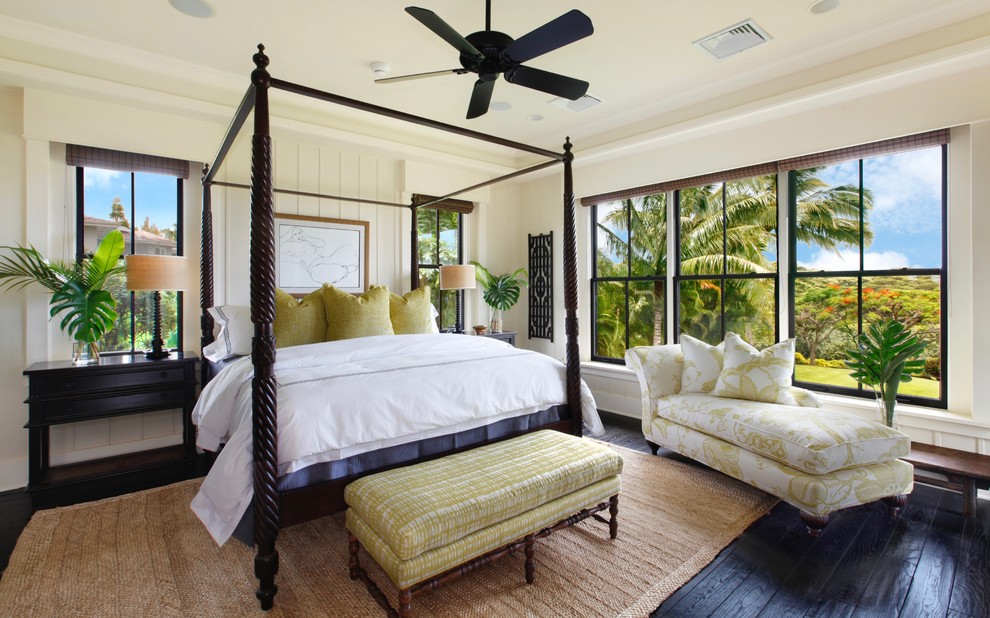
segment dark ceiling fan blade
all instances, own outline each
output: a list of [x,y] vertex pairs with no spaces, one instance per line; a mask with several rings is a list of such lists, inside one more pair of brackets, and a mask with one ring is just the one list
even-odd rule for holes
[[466,69],[462,68],[456,68],[454,69],[444,70],[405,75],[378,79],[374,80],[377,83],[382,84],[413,80],[441,75],[456,74],[464,74],[470,72]]
[[526,34],[509,44],[502,53],[504,57],[516,63],[521,63],[569,44],[592,34],[594,30],[590,18],[579,10],[574,9]]
[[589,86],[588,82],[542,70],[523,66],[519,66],[505,72],[505,77],[508,82],[572,100],[578,99],[586,94]]
[[495,80],[484,80],[480,79],[475,82],[466,118],[473,119],[485,114],[488,110],[491,98],[494,90]]
[[405,7],[407,12],[464,55],[475,58],[480,61],[484,59],[482,53],[450,26],[432,11],[417,7]]

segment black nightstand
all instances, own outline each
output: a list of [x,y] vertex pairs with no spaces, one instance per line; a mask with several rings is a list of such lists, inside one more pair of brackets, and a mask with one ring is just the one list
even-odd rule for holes
[[486,332],[483,336],[508,342],[511,346],[515,346],[515,342],[517,331],[505,331],[498,333],[492,333]]
[[[196,401],[196,355],[190,352],[174,353],[168,359],[148,360],[142,355],[102,356],[97,365],[73,366],[69,360],[34,363],[23,372],[29,379],[29,421],[25,426],[29,431],[29,481],[27,489],[36,507],[52,506],[90,500],[191,478],[196,458],[195,429],[191,421],[191,413]],[[182,409],[183,443],[179,445],[59,466],[49,465],[49,432],[52,425],[169,409]]]

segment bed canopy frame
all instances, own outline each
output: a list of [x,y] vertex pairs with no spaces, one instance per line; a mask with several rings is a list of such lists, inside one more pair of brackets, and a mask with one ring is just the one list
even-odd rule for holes
[[[201,342],[204,347],[213,341],[214,322],[207,310],[214,305],[213,232],[211,186],[251,189],[250,224],[250,304],[254,334],[252,344],[252,405],[254,486],[253,511],[254,538],[257,550],[253,565],[260,585],[256,594],[263,610],[272,608],[277,589],[275,578],[279,564],[276,542],[280,528],[333,512],[334,502],[312,491],[301,498],[298,490],[280,495],[277,486],[277,406],[274,368],[276,344],[273,328],[275,313],[275,250],[274,193],[281,193],[335,199],[348,202],[408,208],[412,216],[411,288],[419,287],[416,210],[436,204],[460,194],[563,163],[563,251],[566,352],[566,390],[569,419],[557,424],[559,429],[581,436],[580,379],[577,304],[577,256],[571,144],[567,138],[560,153],[554,152],[325,92],[272,77],[267,69],[270,60],[259,44],[250,83],[211,166],[204,166],[201,259]],[[420,203],[404,204],[274,188],[270,123],[269,90],[273,88],[545,157],[548,161]],[[250,186],[214,180],[235,139],[253,111],[251,182]]]

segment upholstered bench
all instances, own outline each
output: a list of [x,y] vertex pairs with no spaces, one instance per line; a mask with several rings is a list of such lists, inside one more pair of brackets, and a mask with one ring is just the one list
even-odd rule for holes
[[[385,596],[361,566],[358,555],[362,545],[399,589],[399,616],[409,617],[412,595],[464,574],[518,549],[525,549],[525,581],[532,584],[535,574],[534,541],[591,516],[609,524],[611,539],[616,538],[618,499],[622,458],[605,445],[555,431],[544,430],[430,461],[367,476],[346,486],[350,578],[363,580],[375,598],[392,613]],[[607,520],[596,513],[608,508],[611,517]]]

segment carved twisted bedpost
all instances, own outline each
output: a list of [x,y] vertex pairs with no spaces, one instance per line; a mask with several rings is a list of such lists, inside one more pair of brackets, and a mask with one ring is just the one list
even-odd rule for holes
[[[214,274],[213,251],[212,200],[212,184],[206,180],[209,169],[209,165],[204,165],[203,172],[203,194],[201,224],[201,270],[200,274],[201,336],[201,349],[213,342],[214,320],[207,310],[214,305]],[[205,385],[207,381],[207,365],[204,361],[201,366],[201,384]]]
[[257,549],[255,560],[255,574],[259,581],[257,595],[263,610],[271,609],[277,589],[274,580],[279,567],[278,553],[275,546],[279,527],[277,480],[277,421],[276,386],[274,373],[275,339],[273,332],[275,283],[275,263],[274,196],[272,182],[272,154],[269,119],[269,98],[270,76],[266,68],[270,62],[260,44],[253,58],[256,68],[250,77],[256,91],[252,147],[251,232],[250,257],[251,314],[254,330],[252,349],[254,376],[252,381],[254,486],[253,510],[254,536]]
[[572,146],[568,136],[564,145],[564,186],[563,203],[564,209],[563,238],[564,294],[566,349],[565,347],[567,397],[571,418],[571,430],[574,435],[582,436],[582,420],[580,388],[580,357],[578,337],[579,333],[578,315],[576,221],[572,167],[573,155],[571,151]]
[[411,223],[411,257],[410,261],[411,267],[411,290],[418,289],[419,285],[418,246],[418,212],[415,205],[410,205]]

